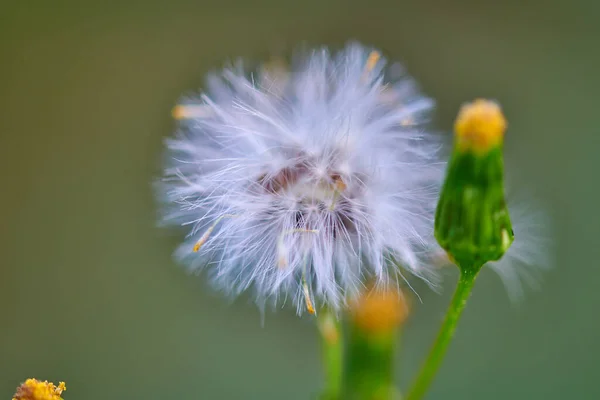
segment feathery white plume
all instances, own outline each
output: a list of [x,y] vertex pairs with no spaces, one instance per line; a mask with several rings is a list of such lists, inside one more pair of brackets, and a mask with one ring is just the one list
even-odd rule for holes
[[542,273],[553,266],[551,225],[548,216],[543,208],[533,198],[515,197],[509,195],[507,204],[510,213],[515,237],[511,246],[500,260],[488,264],[501,278],[511,300],[517,302],[522,299],[526,286],[538,290]]

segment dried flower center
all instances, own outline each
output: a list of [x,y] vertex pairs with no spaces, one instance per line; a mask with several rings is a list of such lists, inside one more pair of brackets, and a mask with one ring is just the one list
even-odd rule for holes
[[357,187],[350,188],[347,181],[340,172],[333,170],[326,170],[322,172],[317,172],[306,163],[300,163],[283,168],[275,175],[271,176],[263,175],[259,177],[258,182],[262,189],[276,196],[276,201],[283,198],[295,200],[295,229],[315,229],[335,237],[339,235],[341,228],[347,232],[355,232],[354,211],[352,201],[360,192]]

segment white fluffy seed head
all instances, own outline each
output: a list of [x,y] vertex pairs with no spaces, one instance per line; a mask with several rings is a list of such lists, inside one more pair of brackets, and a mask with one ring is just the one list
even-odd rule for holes
[[422,252],[431,246],[432,216],[443,167],[437,155],[438,137],[424,129],[434,103],[419,93],[413,81],[396,65],[388,68],[379,53],[353,43],[334,55],[324,48],[300,55],[287,71],[278,64],[267,64],[250,74],[240,66],[209,76],[207,91],[176,108],[173,115],[183,122],[175,138],[167,140],[169,161],[160,188],[167,204],[165,222],[189,226],[188,239],[176,253],[192,269],[207,268],[216,286],[233,295],[250,289],[260,305],[290,298],[301,311],[325,305],[336,309],[363,288],[366,281],[397,284],[403,278],[397,264],[421,277],[427,276],[427,268],[422,261]]

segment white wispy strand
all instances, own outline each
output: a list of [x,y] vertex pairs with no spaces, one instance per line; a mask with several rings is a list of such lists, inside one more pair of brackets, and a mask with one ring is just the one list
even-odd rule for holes
[[290,299],[301,311],[325,304],[336,309],[362,288],[368,279],[394,284],[405,280],[396,264],[427,280],[428,270],[421,259],[423,250],[431,247],[433,212],[443,168],[437,156],[438,137],[425,129],[434,102],[419,93],[414,82],[396,65],[389,68],[379,54],[357,44],[351,44],[335,55],[323,48],[298,56],[289,72],[266,65],[250,75],[239,65],[208,77],[208,89],[196,99],[188,99],[181,127],[175,138],[167,140],[169,162],[159,189],[165,195],[166,209],[165,222],[189,227],[189,236],[175,254],[194,270],[206,267],[216,287],[234,295],[251,289],[259,305]]
[[515,236],[512,244],[502,258],[498,261],[487,263],[501,278],[512,302],[519,302],[523,297],[527,287],[537,290],[543,277],[543,272],[553,267],[552,229],[548,216],[541,204],[531,196],[522,195],[518,197],[510,195],[507,203]]
[[[514,241],[500,260],[486,263],[484,269],[488,267],[498,274],[512,302],[517,304],[523,299],[527,287],[538,291],[544,272],[552,268],[554,256],[553,251],[552,229],[550,219],[543,206],[531,194],[519,193],[515,194],[512,192],[508,195],[507,202],[514,234]],[[434,250],[430,252],[432,258],[431,263],[441,268],[452,264],[445,251],[437,243]]]

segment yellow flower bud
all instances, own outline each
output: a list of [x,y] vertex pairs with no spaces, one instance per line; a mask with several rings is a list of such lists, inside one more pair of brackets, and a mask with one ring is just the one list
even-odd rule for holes
[[402,294],[398,289],[385,289],[373,288],[363,293],[352,305],[350,310],[353,323],[356,327],[365,332],[374,333],[389,332],[404,322],[408,315],[408,306],[406,300]]
[[507,123],[499,105],[493,101],[482,99],[478,99],[470,103],[468,103],[462,106],[455,122],[455,131],[456,145],[459,151],[472,151],[476,153],[484,153],[502,144],[504,133],[506,129]]

